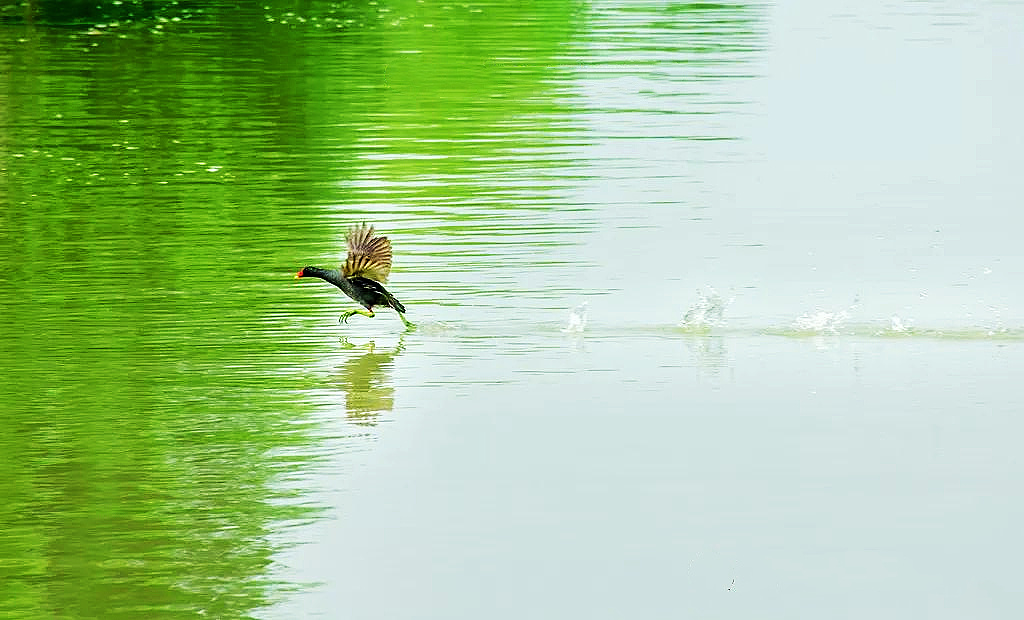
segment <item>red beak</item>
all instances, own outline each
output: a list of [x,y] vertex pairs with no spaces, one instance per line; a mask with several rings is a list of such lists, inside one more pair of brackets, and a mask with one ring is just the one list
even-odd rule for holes
[[304,269],[300,270],[296,273],[295,278],[296,279],[302,278],[304,273]]

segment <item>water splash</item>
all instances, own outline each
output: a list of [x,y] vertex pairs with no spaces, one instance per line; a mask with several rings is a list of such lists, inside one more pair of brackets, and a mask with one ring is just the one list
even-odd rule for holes
[[794,320],[793,327],[797,332],[811,332],[819,334],[839,334],[842,326],[850,317],[849,311],[845,310],[833,312],[819,310],[811,313],[805,313]]
[[459,329],[459,326],[453,323],[435,320],[421,320],[416,322],[415,332],[423,334],[436,335],[444,335],[452,333]]
[[909,320],[905,322],[902,318],[895,314],[890,317],[889,326],[885,333],[894,334],[908,334],[912,333],[913,329],[912,325],[913,321]]
[[724,317],[725,311],[735,298],[724,299],[715,289],[708,287],[705,291],[697,290],[697,301],[685,313],[679,326],[688,329],[697,329],[704,330],[723,326],[725,322]]
[[561,330],[564,333],[581,333],[585,330],[587,322],[587,310],[588,302],[584,302],[570,310],[567,326]]

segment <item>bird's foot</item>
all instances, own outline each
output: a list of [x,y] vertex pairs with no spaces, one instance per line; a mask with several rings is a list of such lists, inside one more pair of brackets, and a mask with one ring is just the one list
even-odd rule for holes
[[344,312],[339,318],[339,323],[347,323],[348,319],[355,314],[360,314],[368,317],[372,319],[375,315],[372,310],[368,311],[363,310],[359,309],[354,309]]

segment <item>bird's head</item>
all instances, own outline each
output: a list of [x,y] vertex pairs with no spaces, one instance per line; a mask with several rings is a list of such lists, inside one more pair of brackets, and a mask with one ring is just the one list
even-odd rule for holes
[[307,268],[308,267],[304,267],[297,272],[295,276],[295,280],[300,278],[305,277],[305,273],[304,273]]

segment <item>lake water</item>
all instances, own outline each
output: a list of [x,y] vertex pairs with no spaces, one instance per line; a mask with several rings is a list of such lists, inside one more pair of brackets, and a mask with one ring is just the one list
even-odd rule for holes
[[[1024,613],[1015,566],[1024,549],[1016,487],[1023,478],[1024,269],[1021,162],[1024,4],[996,0],[771,3],[569,2],[268,2],[249,4],[102,3],[86,17],[58,3],[0,6],[0,337],[0,618],[1009,618]],[[340,264],[347,227],[366,220],[395,244],[390,288],[418,327],[406,332],[393,312],[336,321],[353,304],[325,282],[292,278],[300,266]]]

